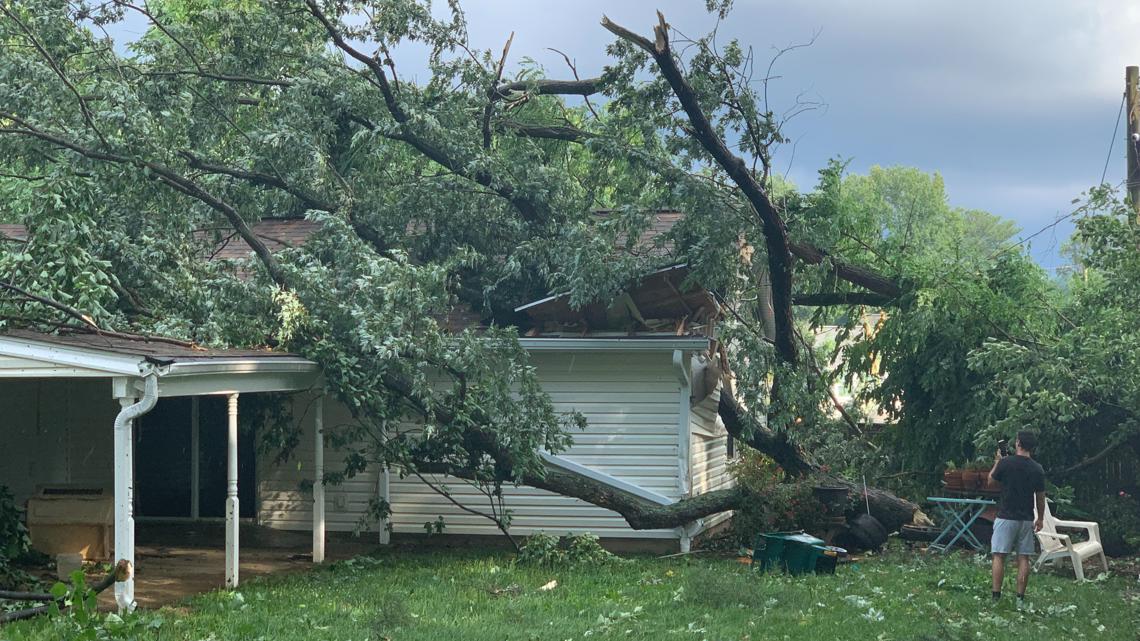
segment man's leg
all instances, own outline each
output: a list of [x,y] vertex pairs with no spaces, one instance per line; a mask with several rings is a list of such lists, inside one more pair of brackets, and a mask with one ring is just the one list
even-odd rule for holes
[[1017,554],[1018,571],[1017,578],[1017,594],[1019,598],[1023,598],[1025,594],[1030,573],[1030,556],[1026,554]]
[[1020,526],[1019,541],[1016,549],[1018,569],[1017,582],[1017,595],[1019,599],[1024,598],[1029,577],[1031,556],[1035,552],[1033,523],[1029,521],[1019,522]]
[[1004,575],[1004,571],[1006,554],[1002,553],[994,553],[992,559],[992,592],[995,599],[999,598],[1001,593]]
[[991,538],[992,564],[992,595],[995,602],[999,599],[1001,594],[1004,575],[1005,562],[1007,554],[1015,551],[1014,544],[1015,543],[1013,526],[1015,522],[999,518],[994,521],[993,533]]

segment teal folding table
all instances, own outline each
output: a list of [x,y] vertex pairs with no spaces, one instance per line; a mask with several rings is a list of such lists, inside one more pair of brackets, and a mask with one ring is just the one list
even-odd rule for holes
[[944,553],[952,547],[960,540],[978,550],[986,548],[970,530],[971,526],[988,507],[995,505],[995,501],[984,499],[938,497],[926,497],[934,505],[941,515],[945,524],[941,532],[929,548],[940,551]]

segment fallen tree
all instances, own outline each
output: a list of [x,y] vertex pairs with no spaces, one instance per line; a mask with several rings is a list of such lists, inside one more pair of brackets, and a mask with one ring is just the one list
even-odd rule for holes
[[[278,342],[321,363],[332,391],[353,411],[356,422],[337,438],[346,443],[365,443],[347,473],[375,460],[414,471],[442,470],[486,487],[490,497],[504,484],[525,483],[618,511],[637,529],[675,527],[736,507],[745,495],[733,489],[661,506],[545,462],[537,453],[565,449],[578,419],[557,414],[535,380],[511,329],[457,335],[437,322],[461,293],[493,326],[503,324],[496,313],[571,282],[576,303],[612,294],[615,286],[652,267],[650,260],[613,260],[617,239],[635,237],[659,206],[685,206],[700,237],[674,249],[699,267],[721,265],[720,249],[743,237],[759,245],[770,276],[778,372],[765,407],[743,408],[731,392],[721,395],[720,415],[733,436],[770,456],[795,477],[820,471],[795,441],[795,426],[783,423],[798,376],[811,376],[796,346],[792,312],[797,268],[815,265],[888,301],[902,291],[893,278],[847,262],[809,243],[796,242],[767,190],[768,146],[781,136],[752,94],[732,73],[733,64],[702,40],[695,67],[683,72],[662,16],[649,40],[607,20],[602,24],[620,37],[615,68],[600,80],[502,79],[502,65],[468,51],[461,13],[442,20],[408,0],[404,24],[352,14],[341,3],[306,0],[303,12],[268,6],[231,7],[213,12],[147,13],[154,30],[141,57],[123,58],[96,40],[66,2],[45,10],[33,3],[5,5],[4,37],[29,44],[2,53],[0,73],[33,90],[0,92],[0,133],[17,210],[34,234],[18,258],[2,265],[12,272],[3,311],[8,321],[45,327],[81,323],[90,330],[165,334],[212,343]],[[323,224],[305,251],[276,252],[250,225],[268,211],[310,216]],[[399,79],[389,50],[409,37],[430,45],[436,78],[419,86]],[[256,261],[244,272],[200,260],[221,229],[244,240]],[[601,91],[614,103],[607,118],[567,109],[559,95],[589,96]],[[872,511],[891,528],[914,505],[875,490]],[[749,132],[752,167],[730,150],[722,131],[737,124]],[[606,227],[590,216],[600,201],[635,214]],[[411,414],[436,438],[419,437],[392,427]],[[663,84],[636,85],[645,53]],[[37,242],[40,228],[48,239],[88,233],[95,242]],[[729,78],[715,87],[689,82],[694,74]],[[225,39],[239,38],[244,57],[236,64]],[[686,165],[690,159],[715,169],[714,179]],[[729,355],[739,362],[762,362],[756,353]],[[137,6],[117,0],[106,7],[137,12]],[[241,35],[228,31],[229,20],[247,26]],[[636,140],[662,132],[648,149]],[[689,160],[677,159],[669,147],[682,146]],[[446,376],[443,386],[429,380],[428,371]],[[747,298],[754,284],[727,297]]]

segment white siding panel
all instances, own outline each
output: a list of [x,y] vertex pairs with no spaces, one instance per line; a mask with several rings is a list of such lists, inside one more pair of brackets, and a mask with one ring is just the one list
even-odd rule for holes
[[[538,353],[531,355],[544,389],[550,394],[557,412],[583,412],[589,425],[585,431],[573,433],[574,443],[563,457],[671,498],[678,498],[679,448],[677,431],[680,387],[668,353],[597,353]],[[512,515],[512,533],[523,536],[540,530],[554,533],[591,532],[604,537],[676,538],[674,530],[634,532],[618,514],[577,500],[529,487],[506,487],[506,504]],[[279,466],[259,465],[260,520],[263,524],[284,529],[308,530],[311,526],[311,494],[299,489],[312,465],[311,428],[306,420],[305,431],[292,461]],[[391,478],[392,527],[395,532],[423,533],[425,523],[443,516],[446,534],[499,534],[490,520],[465,513],[416,478],[402,478],[394,469]],[[326,509],[329,530],[353,530],[377,489],[375,470],[342,485],[327,488]],[[486,510],[488,500],[460,479],[439,478],[455,498],[475,509]],[[326,426],[348,420],[346,411],[335,403],[326,403]],[[335,471],[343,460],[332,448],[326,448],[326,470]],[[336,511],[334,496],[343,493],[346,509]],[[295,407],[304,407],[304,400],[298,399]]]
[[[727,445],[728,435],[717,412],[721,390],[717,389],[701,402],[693,406],[691,413],[692,424],[691,447],[691,477],[692,491],[694,495],[732,487],[735,481],[728,469]],[[710,527],[730,517],[729,512],[705,518],[705,528]]]
[[[264,525],[280,529],[310,531],[312,527],[312,489],[302,489],[314,480],[314,438],[311,411],[311,395],[298,395],[293,398],[294,419],[301,425],[301,437],[289,460],[279,465],[270,464],[272,457],[264,456],[258,466],[258,522]],[[326,527],[328,531],[353,531],[359,528],[376,530],[376,523],[362,520],[367,512],[371,500],[377,496],[378,475],[376,469],[369,469],[340,484],[326,486],[325,497]],[[351,415],[343,405],[329,399],[324,402],[324,424],[329,431],[352,421]],[[344,453],[326,444],[324,467],[327,474],[344,470]]]
[[[588,419],[586,431],[573,433],[574,445],[559,456],[671,498],[678,498],[679,448],[677,432],[680,387],[668,353],[536,353],[532,357],[544,389],[550,394],[557,412],[579,411]],[[511,533],[524,536],[541,530],[557,534],[591,532],[599,536],[673,538],[677,535],[671,530],[634,532],[618,514],[574,499],[526,487],[505,489],[507,507],[511,512]],[[396,532],[424,532],[424,523],[443,515],[446,532],[465,534],[497,534],[495,526],[487,519],[465,514],[416,479],[392,479],[393,527]],[[487,500],[460,480],[445,481],[453,496],[472,508],[487,510]]]

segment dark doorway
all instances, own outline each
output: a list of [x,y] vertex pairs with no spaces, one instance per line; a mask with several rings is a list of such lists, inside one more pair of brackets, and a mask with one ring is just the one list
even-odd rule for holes
[[136,425],[134,450],[136,514],[140,516],[163,517],[190,517],[191,423],[190,398],[168,398],[159,400],[153,409],[141,418]]
[[[227,476],[227,447],[228,399],[224,396],[200,396],[199,416],[200,426],[200,516],[204,518],[224,518],[225,507]],[[238,481],[239,517],[252,518],[256,515],[255,492],[256,475],[255,468],[255,438],[253,432],[238,430]]]
[[[142,417],[135,431],[135,480],[136,514],[145,517],[191,517],[191,397],[162,398],[151,411]],[[226,479],[227,399],[223,396],[199,396],[199,516],[203,518],[223,518],[225,514]],[[253,518],[256,514],[255,438],[252,433],[239,431],[238,445],[240,518]]]

